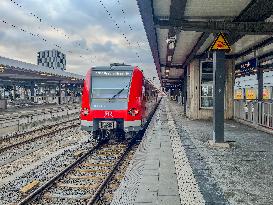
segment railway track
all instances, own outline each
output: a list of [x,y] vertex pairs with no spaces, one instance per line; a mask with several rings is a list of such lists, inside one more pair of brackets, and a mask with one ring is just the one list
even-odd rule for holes
[[150,122],[160,102],[159,102],[149,117],[145,125],[131,141],[122,143],[114,142],[101,143],[86,151],[75,161],[60,172],[31,193],[17,204],[19,205],[32,204],[85,204],[92,205],[99,201],[101,196],[114,175],[118,170],[119,167],[126,158],[126,157],[132,149],[142,137]]
[[135,138],[129,142],[119,143],[113,142],[105,144],[99,144],[84,154],[58,174],[51,179],[20,202],[18,204],[22,205],[25,204],[88,204],[94,204],[99,198],[101,193],[108,183],[115,172],[135,143],[138,138]]
[[[0,154],[5,151],[21,145],[26,144],[45,137],[48,137],[61,131],[69,128],[78,126],[80,124],[78,123],[74,123],[77,122],[78,118],[76,118],[71,120],[59,123],[55,125],[49,125],[35,130],[29,131],[15,135],[11,137],[5,138],[0,141]],[[66,126],[62,126],[66,124],[69,124]]]

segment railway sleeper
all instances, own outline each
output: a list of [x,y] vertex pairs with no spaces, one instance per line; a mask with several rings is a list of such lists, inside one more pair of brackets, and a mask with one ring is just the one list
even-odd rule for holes
[[81,175],[83,176],[79,175],[68,175],[67,178],[75,180],[80,179],[78,180],[83,179],[98,180],[102,180],[106,177],[104,176],[100,176],[86,175]]
[[57,185],[60,184],[58,185],[63,184],[96,184],[101,182],[105,177],[100,178],[96,177],[98,178],[72,178],[74,179],[69,178],[65,178],[58,183],[57,184]]
[[77,172],[88,173],[108,173],[112,170],[108,169],[81,169],[77,168],[76,170]]
[[[59,194],[45,193],[43,197],[43,201],[47,200],[48,199],[61,199],[76,200],[87,200],[92,197],[92,194],[88,194],[82,195],[79,194],[75,195],[67,195]],[[42,203],[40,204],[45,204],[43,203]]]
[[91,184],[87,183],[83,184],[69,183],[60,183],[60,182],[55,185],[58,187],[65,188],[69,188],[84,189],[95,189],[100,185],[98,184]]

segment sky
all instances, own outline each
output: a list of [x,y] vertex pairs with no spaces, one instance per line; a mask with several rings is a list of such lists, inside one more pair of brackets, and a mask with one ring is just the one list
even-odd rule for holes
[[0,0],[0,56],[18,60],[30,63],[37,64],[37,52],[41,50],[47,50],[56,49],[66,54],[67,66],[66,71],[84,75],[91,66],[108,65],[115,62],[119,62],[138,66],[143,70],[146,77],[151,79],[156,76],[155,83],[159,84],[155,67],[137,4],[136,0]]

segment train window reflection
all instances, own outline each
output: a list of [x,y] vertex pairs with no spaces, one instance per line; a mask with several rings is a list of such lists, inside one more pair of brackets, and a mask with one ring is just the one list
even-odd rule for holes
[[117,99],[126,98],[128,97],[128,93],[130,85],[131,77],[132,76],[121,76],[123,77],[117,76],[113,77],[113,76],[108,77],[102,76],[93,76],[92,79],[92,98],[101,98],[99,99],[107,98],[111,98],[113,97]]

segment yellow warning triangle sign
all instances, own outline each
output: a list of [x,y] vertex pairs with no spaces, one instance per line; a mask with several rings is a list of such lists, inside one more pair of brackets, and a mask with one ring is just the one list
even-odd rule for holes
[[209,49],[211,51],[223,50],[227,52],[231,51],[231,50],[230,46],[223,33],[219,33],[218,36],[217,36],[212,44]]

